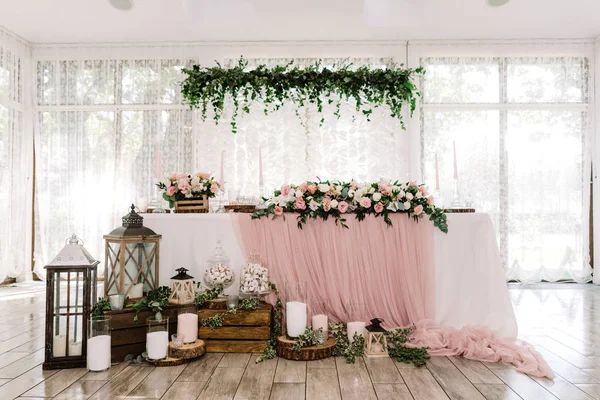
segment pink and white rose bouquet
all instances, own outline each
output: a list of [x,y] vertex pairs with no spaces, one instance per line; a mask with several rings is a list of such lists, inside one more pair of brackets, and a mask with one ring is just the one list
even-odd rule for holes
[[163,181],[156,184],[157,187],[163,191],[162,197],[169,202],[170,208],[174,207],[175,201],[185,200],[203,197],[205,195],[209,198],[213,198],[221,189],[219,182],[208,173],[203,172],[199,172],[191,175],[185,174],[173,174]]

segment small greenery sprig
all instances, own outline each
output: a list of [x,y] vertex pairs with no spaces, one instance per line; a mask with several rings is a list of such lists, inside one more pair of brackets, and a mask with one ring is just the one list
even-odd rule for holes
[[389,355],[397,361],[409,364],[411,363],[418,367],[425,366],[427,361],[430,357],[427,351],[427,348],[416,348],[408,347],[405,345],[410,339],[410,335],[416,328],[413,324],[412,326],[388,331],[385,334],[387,341],[387,348]]
[[[210,288],[200,292],[197,292],[195,298],[195,303],[198,308],[200,308],[209,300],[213,300],[219,297],[219,296],[223,291],[224,288],[223,285],[218,285],[211,289]],[[197,287],[201,289],[201,283],[197,283]]]
[[[420,94],[413,82],[413,77],[426,73],[422,68],[404,69],[394,64],[388,66],[384,69],[365,66],[354,68],[350,62],[330,68],[322,65],[320,61],[306,67],[295,65],[291,62],[283,66],[268,67],[263,64],[249,71],[247,61],[242,57],[234,67],[224,68],[217,62],[215,67],[202,67],[198,65],[182,69],[183,74],[188,75],[182,83],[182,95],[192,109],[200,109],[202,119],[206,121],[209,107],[213,112],[213,119],[217,125],[223,115],[227,99],[231,98],[233,105],[233,113],[230,122],[233,134],[237,132],[237,119],[239,112],[249,113],[255,100],[261,101],[265,115],[277,110],[287,103],[293,103],[297,106],[296,115],[300,115],[299,109],[308,106],[314,107],[318,113],[322,113],[324,104],[335,104],[334,116],[340,118],[341,104],[349,101],[355,104],[355,109],[369,120],[374,109],[383,106],[389,107],[391,118],[397,118],[404,130],[403,111],[406,104],[409,108],[411,117],[416,107],[416,99]],[[322,116],[321,123],[326,119]]]
[[292,348],[293,351],[299,351],[305,347],[315,346],[320,344],[320,340],[323,334],[322,327],[314,331],[311,328],[307,327],[304,333],[298,336],[295,340],[294,344]]
[[217,314],[211,317],[205,318],[201,320],[201,325],[204,327],[208,327],[213,330],[219,327],[223,326],[226,315],[231,314],[236,314],[238,310],[253,311],[257,309],[259,304],[259,300],[255,298],[251,298],[249,299],[244,299],[239,302],[238,306],[230,310],[225,313]]
[[283,330],[283,306],[278,289],[275,283],[271,282],[268,283],[269,289],[278,297],[272,311],[272,321],[270,334],[270,338],[262,355],[258,357],[255,361],[257,363],[275,358],[277,354],[276,351],[278,338],[282,335]]
[[148,309],[152,310],[155,314],[157,320],[162,320],[162,312],[163,308],[168,306],[169,302],[168,301],[171,294],[171,289],[167,286],[162,286],[158,288],[149,291],[146,297],[135,303],[132,307],[135,312],[134,321],[137,322],[139,312]]
[[348,364],[354,364],[357,357],[361,357],[364,353],[364,337],[355,332],[352,343],[349,342],[347,330],[347,324],[329,324],[329,329],[336,342],[333,353],[334,356],[343,356]]
[[201,324],[203,327],[207,327],[213,330],[217,328],[222,326],[224,322],[224,314],[217,314],[213,316],[208,318],[205,318],[201,320]]
[[110,303],[108,299],[102,298],[98,298],[97,303],[93,306],[91,314],[95,317],[102,316],[104,311],[110,311],[111,309]]

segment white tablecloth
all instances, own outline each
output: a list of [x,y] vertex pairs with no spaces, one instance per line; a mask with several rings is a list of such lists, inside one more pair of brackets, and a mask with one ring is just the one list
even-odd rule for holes
[[[436,278],[435,301],[435,321],[442,325],[460,328],[465,325],[476,325],[487,326],[500,336],[517,337],[517,326],[504,277],[492,222],[488,214],[476,213],[472,214],[448,214],[449,233],[445,234],[436,229],[435,238],[435,258]],[[197,280],[201,280],[206,266],[206,260],[210,257],[217,240],[221,240],[224,248],[231,261],[238,285],[240,269],[245,262],[242,250],[234,232],[230,216],[226,214],[143,214],[144,225],[163,235],[160,253],[160,285],[167,285],[176,268],[186,267]],[[226,293],[237,293],[238,288],[235,283]]]

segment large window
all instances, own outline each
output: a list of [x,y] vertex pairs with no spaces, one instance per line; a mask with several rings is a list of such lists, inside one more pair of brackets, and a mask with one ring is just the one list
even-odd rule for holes
[[453,199],[453,147],[456,146],[460,195],[462,201],[492,215],[497,229],[500,249],[508,278],[526,281],[570,279],[587,282],[591,275],[588,256],[588,218],[590,167],[586,143],[588,124],[588,60],[583,57],[559,58],[442,58],[421,58],[421,64],[428,70],[423,83],[423,98],[421,114],[422,169],[427,182],[435,182],[435,161],[437,157],[441,184],[441,196],[448,205]]

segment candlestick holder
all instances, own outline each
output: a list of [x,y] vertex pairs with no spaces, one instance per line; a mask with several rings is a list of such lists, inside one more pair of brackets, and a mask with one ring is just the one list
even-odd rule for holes
[[159,189],[155,187],[153,197],[149,204],[148,203],[147,209],[151,209],[153,214],[154,213],[166,213],[166,211],[163,206],[162,203],[163,203],[159,197],[158,190]]
[[460,199],[459,190],[459,182],[458,178],[454,178],[453,187],[453,200],[451,204],[451,208],[461,208],[464,206],[463,205]]

